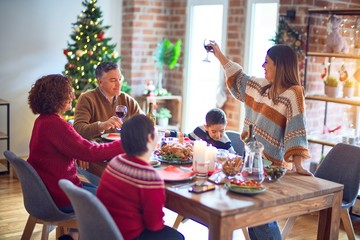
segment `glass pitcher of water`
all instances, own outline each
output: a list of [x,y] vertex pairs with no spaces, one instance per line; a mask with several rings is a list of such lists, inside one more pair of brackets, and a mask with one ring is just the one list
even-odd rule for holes
[[264,178],[264,173],[262,156],[264,148],[263,144],[257,141],[252,141],[248,143],[247,142],[245,149],[246,152],[244,166],[242,170],[242,176],[245,181],[247,180],[251,180],[255,181],[259,183],[263,182]]

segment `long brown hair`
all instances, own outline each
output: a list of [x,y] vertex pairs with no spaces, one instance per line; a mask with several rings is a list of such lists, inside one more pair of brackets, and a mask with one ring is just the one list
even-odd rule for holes
[[268,49],[267,56],[275,63],[276,69],[275,78],[273,82],[267,85],[261,90],[263,94],[268,88],[272,89],[270,97],[273,101],[278,97],[277,89],[282,88],[280,87],[287,89],[292,86],[297,85],[301,85],[298,66],[298,61],[297,56],[294,50],[290,46],[286,45],[280,45],[276,45]]

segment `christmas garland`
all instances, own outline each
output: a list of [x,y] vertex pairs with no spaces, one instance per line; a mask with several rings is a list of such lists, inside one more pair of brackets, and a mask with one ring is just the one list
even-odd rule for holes
[[280,18],[279,27],[278,25],[278,30],[275,34],[275,37],[270,41],[272,41],[276,44],[285,44],[291,46],[297,54],[303,55],[304,53],[304,46],[303,42],[302,37],[303,34],[301,30],[298,30],[290,27],[287,23],[284,18]]

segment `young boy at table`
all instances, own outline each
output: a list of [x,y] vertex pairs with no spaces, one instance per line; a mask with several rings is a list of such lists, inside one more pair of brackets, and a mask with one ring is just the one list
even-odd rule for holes
[[145,240],[155,239],[160,240],[180,240],[184,239],[183,235],[171,227],[164,225],[164,215],[163,208],[165,204],[165,187],[164,182],[156,170],[149,164],[152,154],[156,147],[158,139],[157,133],[151,120],[146,115],[136,115],[123,122],[121,133],[122,145],[126,153],[119,155],[111,160],[108,164],[101,178],[97,193],[98,198],[103,202],[113,218],[125,240],[134,240],[138,239]]
[[[223,149],[228,150],[233,153],[235,152],[233,148],[230,140],[225,133],[225,131],[227,124],[227,120],[226,115],[224,111],[218,108],[214,108],[207,112],[205,119],[206,124],[196,127],[192,133],[188,134],[183,134],[191,140],[201,140],[205,141],[215,147],[219,149]],[[179,134],[175,131],[167,131],[165,134],[166,137],[177,137]]]

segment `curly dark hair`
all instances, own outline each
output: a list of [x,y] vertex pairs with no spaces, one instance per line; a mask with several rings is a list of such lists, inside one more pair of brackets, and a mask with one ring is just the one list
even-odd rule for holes
[[29,92],[28,101],[30,108],[34,114],[51,114],[58,113],[67,106],[67,101],[74,99],[74,94],[71,82],[69,78],[59,74],[54,74],[50,75],[44,76],[37,80]]
[[99,79],[103,76],[103,74],[111,70],[118,69],[118,65],[116,63],[110,62],[104,62],[100,63],[97,67],[95,71],[95,76],[98,80]]

